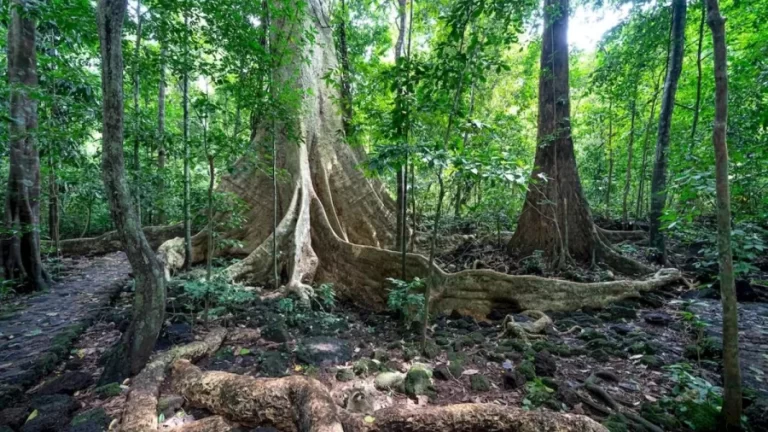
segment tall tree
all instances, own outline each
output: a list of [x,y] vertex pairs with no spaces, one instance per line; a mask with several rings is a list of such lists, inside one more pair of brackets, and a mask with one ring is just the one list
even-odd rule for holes
[[2,257],[6,279],[21,279],[21,291],[27,291],[47,289],[49,279],[42,265],[40,249],[40,161],[36,138],[38,124],[37,103],[33,95],[38,85],[36,47],[35,3],[28,0],[13,0],[11,4],[10,19],[8,27],[8,79],[10,88],[9,163],[9,173],[5,206],[5,222],[8,235],[2,240]]
[[137,0],[135,10],[137,23],[134,53],[133,88],[133,108],[134,112],[133,131],[134,145],[133,149],[134,195],[136,210],[139,220],[141,220],[141,177],[140,154],[141,116],[139,99],[140,91],[140,57],[143,19],[141,9],[141,1]]
[[102,175],[110,206],[111,215],[130,263],[135,280],[135,292],[133,304],[133,320],[116,347],[110,352],[101,381],[105,383],[120,381],[125,377],[140,372],[152,352],[163,322],[165,306],[164,274],[160,263],[145,237],[127,185],[124,161],[123,138],[124,125],[122,28],[128,0],[99,0],[97,15],[101,51],[102,101]]
[[525,256],[539,250],[551,257],[556,266],[564,264],[573,259],[584,261],[600,259],[613,268],[624,273],[643,273],[649,271],[647,267],[617,254],[607,242],[602,231],[594,225],[590,209],[583,193],[575,159],[570,122],[569,56],[567,39],[569,0],[546,0],[544,6],[544,24],[540,65],[537,146],[534,169],[522,212],[518,220],[517,228],[508,246],[511,252]]
[[740,430],[741,423],[742,401],[741,374],[739,360],[739,352],[738,311],[734,280],[733,261],[731,246],[731,219],[728,156],[728,148],[726,138],[728,114],[728,92],[727,53],[724,20],[720,13],[718,0],[707,0],[708,24],[712,31],[714,55],[715,93],[715,118],[713,130],[713,141],[715,160],[717,216],[721,298],[723,310],[723,366],[724,387],[723,410],[727,432]]
[[157,136],[158,156],[157,163],[159,182],[158,181],[157,196],[161,199],[158,207],[157,224],[162,225],[166,223],[166,215],[164,201],[165,181],[164,176],[166,160],[166,144],[165,129],[166,111],[165,107],[166,93],[166,58],[167,54],[165,45],[162,32],[159,37],[160,39],[160,75],[158,89],[158,98],[157,102],[158,110],[158,121]]
[[190,162],[189,123],[189,36],[190,29],[189,26],[189,12],[185,9],[184,14],[183,62],[182,93],[183,127],[184,164],[183,181],[184,185],[183,202],[184,247],[184,266],[186,270],[191,270],[191,261],[192,251],[190,205]]
[[[403,163],[398,169],[396,177],[397,186],[396,197],[397,210],[396,221],[396,239],[395,246],[399,251],[402,247],[404,237],[403,233],[407,230],[406,226],[407,222],[404,216],[407,203],[406,193],[407,183],[406,163]],[[395,61],[399,71],[403,71],[401,60],[404,50],[405,36],[407,31],[406,26],[406,6],[407,0],[398,0],[397,7],[397,15],[399,32],[395,47]],[[404,130],[405,124],[400,124],[396,125],[397,132],[395,137],[399,140],[405,136]],[[397,77],[398,82],[397,97],[401,99],[403,91],[403,77]],[[401,122],[396,121],[396,123],[405,123]],[[396,106],[399,105],[396,101]]]
[[658,250],[658,258],[661,263],[666,262],[666,255],[664,235],[661,231],[661,218],[666,204],[667,194],[667,178],[671,124],[679,78],[682,70],[684,51],[686,15],[686,0],[672,0],[671,52],[668,58],[668,64],[659,117],[656,148],[651,187],[650,230],[650,245]]
[[347,29],[349,18],[349,10],[345,0],[341,0],[340,7],[340,18],[338,26],[338,44],[339,58],[341,69],[340,91],[342,114],[345,135],[349,138],[352,132],[351,128],[351,124],[353,116],[353,101],[351,89],[351,71],[347,38]]

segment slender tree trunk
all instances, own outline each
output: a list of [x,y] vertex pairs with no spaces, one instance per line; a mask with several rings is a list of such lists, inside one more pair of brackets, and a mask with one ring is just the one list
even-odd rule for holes
[[641,170],[639,180],[635,217],[637,219],[641,219],[641,210],[644,210],[643,201],[646,176],[649,147],[653,122],[659,93],[661,78],[664,74],[662,72],[656,82],[652,99],[650,103],[651,107],[650,113],[645,128],[645,134],[643,148],[643,153]]
[[702,6],[701,17],[699,25],[698,45],[697,54],[697,77],[696,98],[694,107],[692,127],[691,134],[691,138],[689,146],[689,153],[692,153],[694,147],[694,143],[699,117],[701,97],[702,81],[702,48],[703,44],[705,19],[707,14],[705,2],[707,0],[702,0]]
[[80,238],[84,238],[87,234],[90,228],[92,213],[93,201],[89,199],[88,207],[85,224],[84,228],[80,235]]
[[606,214],[607,217],[610,218],[610,199],[612,187],[613,174],[614,168],[614,158],[613,156],[614,152],[612,140],[613,136],[613,118],[612,103],[613,101],[611,97],[609,104],[609,125],[608,140],[607,144],[609,156],[609,163],[608,178],[605,202]]
[[629,138],[627,150],[627,163],[622,206],[622,219],[625,230],[628,226],[628,200],[631,184],[631,180],[634,144],[635,132],[636,108],[636,91],[630,104],[631,116]]
[[5,206],[5,221],[8,234],[2,241],[2,256],[6,279],[20,279],[20,291],[44,290],[48,287],[48,277],[42,266],[39,232],[40,226],[40,162],[36,139],[36,132],[38,124],[37,103],[33,96],[38,84],[36,50],[36,23],[32,13],[19,13],[31,7],[29,0],[12,0],[8,30],[8,75],[10,91],[10,116],[14,121],[9,122],[9,173]]
[[133,93],[134,117],[134,138],[133,159],[134,181],[134,195],[136,210],[139,220],[142,221],[141,206],[141,183],[140,150],[140,140],[141,126],[139,97],[140,91],[140,75],[139,71],[140,65],[140,54],[142,30],[142,25],[141,0],[136,0],[137,30],[135,42],[134,60]]
[[49,235],[54,248],[54,252],[56,256],[60,256],[60,217],[59,213],[60,205],[58,191],[58,187],[55,163],[52,157],[49,157],[49,230]]
[[715,156],[716,194],[718,230],[718,242],[721,294],[723,313],[723,363],[724,387],[723,410],[727,431],[740,431],[742,407],[742,394],[739,355],[738,309],[734,281],[733,265],[731,245],[731,219],[728,165],[728,151],[726,138],[727,128],[728,96],[727,53],[724,20],[720,13],[718,0],[707,0],[708,22],[712,32],[714,53],[715,87],[715,118],[713,130],[713,141]]
[[101,68],[103,101],[102,156],[102,175],[110,206],[111,214],[131,266],[135,281],[135,292],[133,306],[133,320],[121,340],[108,356],[104,372],[101,383],[121,382],[124,377],[139,373],[150,356],[163,323],[165,304],[164,274],[161,266],[145,237],[126,182],[123,145],[124,122],[123,117],[123,74],[122,29],[128,0],[99,0],[97,15],[101,53]]
[[661,229],[661,218],[667,201],[667,178],[671,123],[675,102],[675,97],[682,68],[684,52],[686,13],[686,0],[673,0],[672,7],[672,28],[671,53],[668,59],[668,66],[659,118],[656,148],[651,188],[650,233],[650,245],[659,251],[659,262],[666,263],[665,239]]
[[165,135],[165,120],[166,114],[165,110],[166,96],[166,63],[167,53],[163,34],[160,37],[160,76],[158,90],[158,139],[158,157],[157,162],[159,182],[158,185],[158,195],[159,201],[158,205],[157,222],[158,225],[162,225],[167,224],[164,198],[165,194],[165,170],[166,158]]
[[351,88],[351,69],[349,61],[349,56],[347,40],[347,25],[349,18],[349,12],[346,4],[346,0],[341,0],[341,13],[342,17],[338,26],[339,52],[339,56],[341,67],[340,95],[342,103],[342,121],[346,137],[349,139],[352,133],[353,103]]
[[189,19],[188,12],[184,12],[184,67],[182,87],[183,121],[184,169],[184,193],[183,202],[184,240],[185,261],[184,266],[185,270],[191,270],[192,258],[191,220],[190,213],[190,159],[189,126]]
[[[407,205],[405,199],[406,182],[404,164],[397,169],[396,180],[397,193],[396,202],[397,207],[396,224],[397,228],[395,250],[402,250],[403,232],[405,229],[406,222],[403,217],[404,212],[403,209]],[[395,61],[398,66],[401,66],[400,60],[403,54],[406,30],[406,4],[407,0],[398,0],[397,7],[397,15],[399,31],[395,47]],[[398,88],[396,97],[402,97],[403,88],[403,77],[398,77]],[[398,134],[397,139],[403,139],[404,131]],[[399,125],[399,129],[404,129],[404,125]],[[402,71],[403,69],[397,69]]]

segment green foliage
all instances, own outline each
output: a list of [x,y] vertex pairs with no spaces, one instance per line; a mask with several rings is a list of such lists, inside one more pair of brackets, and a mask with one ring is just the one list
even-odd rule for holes
[[549,401],[552,397],[555,391],[555,390],[549,387],[541,379],[537,377],[526,383],[526,395],[523,401],[523,408],[529,410],[537,408]]
[[668,373],[669,378],[674,384],[671,395],[664,397],[658,404],[671,412],[683,423],[694,431],[716,431],[719,423],[720,409],[722,405],[722,388],[713,385],[703,378],[694,375],[692,367],[685,363],[681,363],[664,367]]
[[416,278],[409,282],[407,282],[397,279],[389,278],[388,281],[393,285],[389,292],[387,301],[388,309],[400,317],[402,321],[409,325],[414,322],[422,322],[424,313],[424,293],[417,293],[425,289],[425,283],[422,279]]
[[319,300],[319,303],[325,308],[332,311],[336,305],[336,294],[332,283],[323,283],[314,291]]
[[253,292],[246,290],[241,286],[232,284],[228,282],[225,275],[221,274],[215,274],[210,281],[199,279],[189,280],[183,284],[183,291],[180,297],[183,302],[186,309],[190,312],[197,312],[204,308],[207,302],[210,308],[208,312],[213,317],[221,316],[237,310],[241,307],[255,300],[255,296]]

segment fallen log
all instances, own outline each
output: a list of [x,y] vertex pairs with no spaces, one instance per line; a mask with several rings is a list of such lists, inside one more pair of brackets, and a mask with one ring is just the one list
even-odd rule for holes
[[[96,237],[68,239],[60,241],[59,246],[61,254],[71,256],[85,256],[102,255],[123,250],[120,238],[117,231],[111,231]],[[151,247],[155,250],[166,241],[176,237],[183,236],[183,228],[182,224],[174,224],[176,225],[156,226],[148,226],[143,228],[144,233]],[[46,246],[52,247],[52,242],[44,242]]]
[[287,432],[339,432],[344,431],[381,432],[471,432],[480,430],[488,432],[537,432],[541,431],[560,432],[606,432],[604,427],[585,416],[539,411],[534,412],[491,404],[465,404],[423,408],[414,410],[396,407],[379,410],[366,417],[351,414],[336,406],[327,389],[317,380],[300,376],[293,376],[276,379],[259,379],[219,371],[204,372],[186,360],[177,360],[172,367],[173,388],[191,404],[251,427],[264,426]]
[[121,432],[145,432],[156,431],[158,427],[157,406],[160,385],[164,380],[168,368],[175,360],[182,359],[196,360],[213,353],[220,347],[226,335],[226,329],[217,328],[210,331],[202,341],[197,341],[183,346],[179,346],[155,356],[139,374],[132,381],[123,413]]

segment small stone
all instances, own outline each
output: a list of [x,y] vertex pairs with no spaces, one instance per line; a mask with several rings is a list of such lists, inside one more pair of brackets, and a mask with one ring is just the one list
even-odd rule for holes
[[268,351],[261,354],[259,370],[263,375],[270,377],[281,377],[286,375],[290,365],[290,360],[287,354],[276,351]]
[[557,365],[555,360],[548,350],[543,350],[535,354],[534,363],[536,374],[540,376],[544,376],[553,377],[557,369]]
[[379,362],[384,363],[389,360],[389,355],[386,351],[382,350],[375,350],[371,356],[372,359],[379,361]]
[[379,364],[375,361],[371,359],[361,359],[354,363],[352,369],[355,375],[361,376],[365,376],[369,374],[375,373],[379,371]]
[[438,337],[434,339],[436,340],[435,341],[438,346],[447,346],[451,344],[451,342],[449,338],[445,337]]
[[404,383],[405,393],[409,396],[414,397],[419,395],[428,394],[432,386],[431,379],[431,372],[423,365],[418,364],[411,367],[411,369],[406,374]]
[[588,329],[580,334],[578,338],[585,341],[589,341],[601,339],[607,339],[606,335],[602,333],[592,329]]
[[470,376],[470,385],[472,390],[478,392],[485,392],[490,390],[490,383],[488,378],[483,375],[479,374],[474,375]]
[[434,377],[439,380],[446,381],[450,380],[454,377],[453,376],[447,366],[440,366],[435,369],[434,373]]
[[606,311],[606,313],[610,319],[614,320],[623,319],[633,319],[637,318],[637,314],[636,310],[628,307],[615,305],[611,305]]
[[527,360],[524,361],[519,364],[518,369],[528,380],[534,380],[536,377],[536,373],[535,368],[533,363]]
[[90,373],[75,371],[71,371],[53,379],[42,386],[36,393],[42,395],[47,395],[60,393],[72,395],[77,391],[82,390],[90,386],[94,381],[93,377]]
[[519,388],[525,385],[528,380],[524,374],[517,370],[509,370],[504,373],[503,378],[503,382],[504,388],[510,390],[514,390]]
[[645,355],[641,358],[640,359],[640,363],[646,365],[650,367],[659,368],[664,365],[664,363],[658,356],[652,355]]
[[619,377],[613,372],[608,370],[601,370],[597,372],[594,375],[606,381],[616,382],[620,381]]
[[98,399],[102,399],[102,400],[117,396],[122,393],[122,389],[119,383],[111,383],[96,388],[94,391]]
[[70,423],[70,427],[69,432],[101,432],[107,430],[111,420],[103,408],[96,408],[89,410],[75,416]]
[[275,342],[281,343],[286,342],[290,339],[290,335],[284,323],[279,321],[268,325],[264,328],[262,332],[262,336],[265,340]]
[[470,333],[469,337],[472,342],[476,344],[481,344],[485,341],[485,337],[482,333],[476,332],[471,334]]
[[668,324],[672,322],[672,318],[669,314],[662,312],[651,312],[644,315],[643,317],[646,322],[653,325],[663,326],[667,326]]
[[449,364],[448,368],[452,376],[457,378],[461,376],[464,370],[463,363],[464,365],[463,361],[455,360],[457,361],[451,361],[450,366]]
[[8,408],[0,410],[0,425],[12,427],[10,428],[14,429],[18,429],[25,421],[30,411],[29,406],[18,406],[20,407]]
[[394,371],[402,372],[406,372],[407,369],[401,362],[393,360],[389,360],[391,361],[388,361],[384,364],[383,369]]
[[612,331],[619,335],[626,335],[634,331],[634,329],[631,325],[623,324],[618,324],[610,327]]
[[572,388],[562,385],[557,387],[556,398],[570,407],[574,407],[581,403],[581,399],[576,391]]
[[439,347],[433,342],[431,341],[426,344],[426,345],[423,353],[426,358],[431,360],[435,358],[439,355],[440,351]]
[[607,352],[603,349],[601,348],[602,349],[597,349],[589,352],[589,356],[593,358],[595,360],[599,362],[605,362],[609,360],[609,356]]
[[383,391],[390,390],[401,390],[403,386],[405,379],[405,374],[397,372],[382,372],[377,375],[374,381],[374,385],[376,389]]
[[337,380],[341,382],[347,382],[352,380],[355,378],[355,374],[353,370],[350,368],[342,368],[338,370],[337,369],[336,378]]

